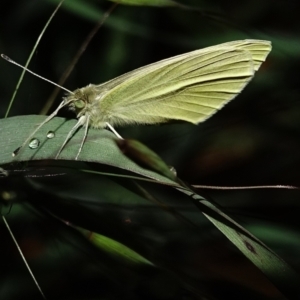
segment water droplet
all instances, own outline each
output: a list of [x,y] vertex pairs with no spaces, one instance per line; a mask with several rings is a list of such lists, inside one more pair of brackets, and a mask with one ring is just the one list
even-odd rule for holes
[[12,152],[12,157],[15,157],[19,152],[21,148],[22,147],[18,147],[17,149]]
[[54,138],[55,137],[55,133],[53,131],[49,131],[47,134],[47,138],[50,139]]
[[173,166],[169,166],[169,170],[176,176],[177,176],[177,172],[175,168]]
[[34,149],[38,148],[38,147],[40,143],[40,141],[38,139],[34,138],[30,141],[29,146],[29,148]]

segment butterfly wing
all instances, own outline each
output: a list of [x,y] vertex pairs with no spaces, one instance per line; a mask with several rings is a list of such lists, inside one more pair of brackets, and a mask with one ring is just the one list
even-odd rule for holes
[[[194,51],[160,61],[125,74],[96,87],[102,95],[98,103],[102,117],[101,122],[105,121],[113,125],[117,125],[137,123],[150,124],[165,122],[169,120],[182,120],[197,124],[205,120],[221,108],[238,94],[252,78],[255,72],[266,58],[271,49],[271,42],[256,40],[244,40],[226,43]],[[97,122],[91,122],[91,126],[98,127]]]

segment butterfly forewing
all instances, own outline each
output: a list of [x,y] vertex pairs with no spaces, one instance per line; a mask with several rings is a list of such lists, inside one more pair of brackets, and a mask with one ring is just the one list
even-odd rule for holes
[[[154,123],[165,122],[172,119],[197,123],[202,122],[235,97],[253,77],[255,71],[265,59],[271,48],[270,43],[265,41],[246,40],[227,43],[195,51],[164,60],[141,68],[123,75],[98,87],[102,90],[107,90],[99,102],[100,111],[105,119],[101,120],[109,122],[113,125],[135,123],[153,124]],[[92,120],[90,125],[98,127]]]

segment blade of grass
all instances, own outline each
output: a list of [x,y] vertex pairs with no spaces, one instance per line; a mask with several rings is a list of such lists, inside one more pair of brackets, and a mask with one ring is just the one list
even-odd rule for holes
[[[55,9],[54,11],[48,20],[43,29],[38,37],[34,46],[31,52],[27,61],[26,60],[25,68],[27,68],[40,42],[40,41],[49,25],[53,18],[64,1],[65,0],[62,0]],[[11,109],[13,103],[16,95],[23,79],[25,72],[25,70],[23,70],[20,77],[15,89],[15,90],[10,101],[4,117],[5,118],[7,118]]]

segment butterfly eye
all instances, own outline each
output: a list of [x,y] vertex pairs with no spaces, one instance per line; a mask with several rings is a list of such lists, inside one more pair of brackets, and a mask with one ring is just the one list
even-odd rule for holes
[[83,109],[85,106],[85,102],[82,100],[76,100],[74,103],[76,109]]

